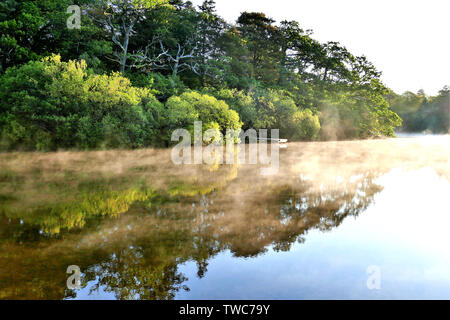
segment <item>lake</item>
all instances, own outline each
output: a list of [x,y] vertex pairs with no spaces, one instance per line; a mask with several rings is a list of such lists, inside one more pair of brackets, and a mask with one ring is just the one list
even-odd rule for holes
[[[280,152],[279,172],[261,176],[259,165],[173,165],[170,150],[152,150],[39,153],[0,153],[0,299],[359,299],[450,299],[450,136],[407,136],[395,139],[356,141],[288,143]],[[68,266],[77,266],[81,272],[81,288],[68,288]]]

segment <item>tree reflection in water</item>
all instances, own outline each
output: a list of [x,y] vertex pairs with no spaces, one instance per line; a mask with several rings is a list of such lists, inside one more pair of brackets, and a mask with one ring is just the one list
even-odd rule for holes
[[[99,290],[113,294],[118,299],[173,299],[180,290],[188,290],[186,276],[179,271],[179,265],[195,260],[200,278],[207,276],[208,262],[220,253],[229,250],[236,257],[256,257],[264,254],[270,247],[276,251],[289,251],[295,242],[303,243],[308,232],[314,230],[325,232],[337,227],[349,216],[356,217],[365,211],[381,188],[375,182],[376,178],[389,170],[396,163],[391,159],[390,165],[382,165],[379,160],[386,151],[386,146],[378,153],[371,154],[373,161],[361,163],[361,157],[367,157],[368,147],[343,153],[340,148],[328,148],[328,154],[323,155],[323,145],[305,146],[281,153],[280,172],[273,176],[259,176],[259,167],[241,165],[186,168],[159,164],[168,155],[166,151],[148,154],[143,151],[120,153],[112,160],[105,157],[95,159],[98,167],[88,168],[80,159],[81,167],[78,171],[72,167],[70,178],[57,166],[53,171],[47,168],[31,173],[4,166],[0,190],[2,198],[0,232],[0,298],[27,299],[60,299],[77,297],[77,292],[66,289],[66,267],[77,264],[83,272],[82,285],[92,293]],[[52,186],[57,195],[45,196]],[[71,160],[60,159],[60,165],[69,165]],[[121,161],[121,171],[111,164]],[[36,189],[43,180],[46,186],[42,190]],[[398,161],[404,161],[406,154],[400,154]],[[314,152],[322,154],[320,158],[311,156]],[[90,153],[88,157],[101,157]]]

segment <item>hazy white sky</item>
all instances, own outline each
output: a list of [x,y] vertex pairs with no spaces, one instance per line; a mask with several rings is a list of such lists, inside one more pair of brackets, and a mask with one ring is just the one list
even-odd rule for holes
[[[450,0],[216,0],[218,13],[229,22],[234,22],[242,11],[263,12],[278,22],[285,19],[299,21],[303,29],[313,29],[314,33],[313,37],[321,42],[330,41],[338,41],[356,55],[366,55],[383,74],[382,78],[385,84],[399,93],[409,90],[415,92],[422,88],[429,94],[435,94],[445,85],[450,85]],[[195,4],[200,4],[203,0],[190,0]]]

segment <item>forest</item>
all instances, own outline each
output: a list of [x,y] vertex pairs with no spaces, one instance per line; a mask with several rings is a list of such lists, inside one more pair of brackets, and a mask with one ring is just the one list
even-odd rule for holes
[[408,132],[424,132],[436,134],[444,134],[450,132],[450,87],[446,86],[441,90],[440,90],[437,96],[429,96],[422,90],[416,93],[410,92],[408,91],[401,95],[391,93],[388,98],[393,109],[403,120],[403,124],[399,131]]
[[[336,41],[322,43],[314,39],[312,30],[305,29],[296,21],[277,22],[261,12],[243,12],[234,23],[227,23],[216,10],[214,0],[205,0],[201,6],[194,6],[190,1],[168,0],[5,0],[0,3],[0,150],[34,150],[43,151],[76,149],[81,150],[119,148],[169,147],[171,134],[177,128],[192,129],[194,121],[201,120],[206,129],[279,129],[281,138],[300,141],[359,139],[395,136],[396,128],[415,131],[449,132],[448,88],[446,86],[437,97],[428,97],[423,93],[398,95],[382,83],[380,71],[364,56],[356,56]],[[80,27],[76,28],[76,12],[67,9],[74,4],[80,8]]]

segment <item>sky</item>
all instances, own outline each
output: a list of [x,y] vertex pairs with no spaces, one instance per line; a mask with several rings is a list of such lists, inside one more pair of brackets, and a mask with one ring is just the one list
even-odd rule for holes
[[[304,29],[313,29],[313,37],[321,42],[334,41],[339,42],[355,55],[365,55],[382,73],[382,80],[388,87],[399,93],[424,89],[427,94],[434,95],[446,85],[450,85],[450,0],[312,0],[216,0],[218,14],[233,23],[243,11],[263,12],[278,22],[285,20],[297,20]],[[204,0],[190,0],[196,5],[201,4]]]

